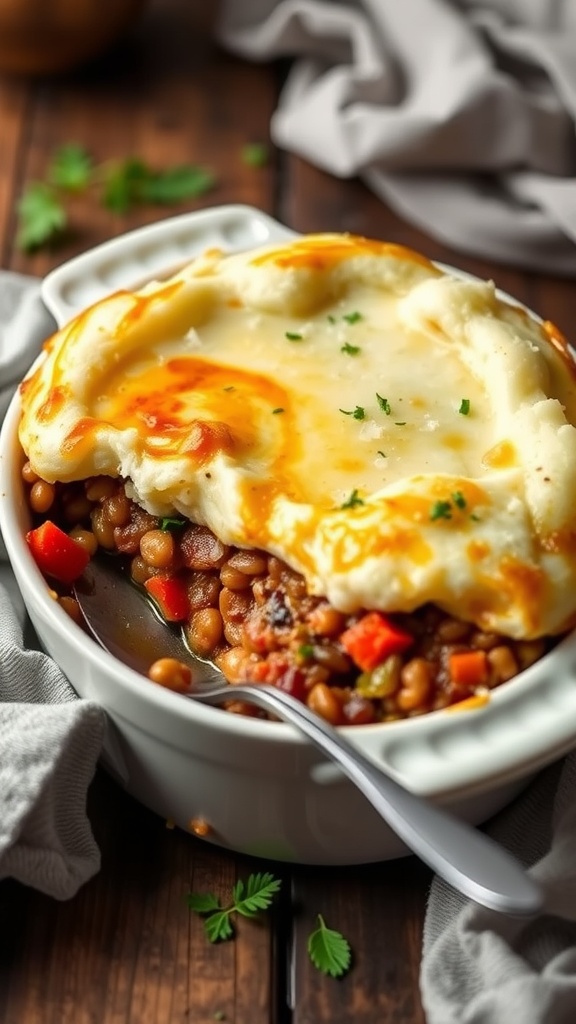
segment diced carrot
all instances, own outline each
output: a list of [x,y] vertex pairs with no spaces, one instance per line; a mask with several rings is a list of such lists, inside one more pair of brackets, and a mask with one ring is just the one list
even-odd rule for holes
[[38,567],[43,574],[51,577],[67,585],[71,584],[82,574],[90,559],[89,553],[71,537],[63,531],[50,520],[46,520],[38,527],[26,533],[26,539],[32,555]]
[[489,674],[489,665],[485,651],[481,650],[455,652],[449,656],[449,672],[451,681],[455,686],[471,688],[486,684]]
[[178,576],[156,575],[145,581],[144,587],[157,604],[162,615],[167,621],[176,622],[187,619],[189,612],[189,600],[186,586],[183,580]]
[[357,666],[364,671],[370,671],[391,655],[400,653],[407,649],[414,641],[413,636],[400,628],[388,618],[379,612],[369,612],[356,623],[347,629],[340,637],[340,642]]

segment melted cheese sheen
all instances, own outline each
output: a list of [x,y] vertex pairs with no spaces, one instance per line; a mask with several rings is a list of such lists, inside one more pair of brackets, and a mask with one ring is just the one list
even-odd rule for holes
[[227,543],[267,549],[303,573],[312,592],[324,594],[340,609],[411,610],[429,600],[488,629],[523,638],[558,632],[572,624],[576,611],[576,429],[576,385],[567,347],[552,325],[540,325],[521,309],[497,298],[493,285],[445,274],[418,254],[402,248],[347,235],[317,235],[284,246],[233,255],[210,251],[166,282],[152,284],[136,293],[117,293],[84,312],[48,341],[46,358],[22,387],[21,441],[35,471],[45,479],[67,481],[102,473],[127,477],[131,495],[157,516],[177,512],[207,525]]

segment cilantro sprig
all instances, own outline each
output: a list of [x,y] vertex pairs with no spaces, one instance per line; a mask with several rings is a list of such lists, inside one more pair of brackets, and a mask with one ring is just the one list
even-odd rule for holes
[[216,185],[215,175],[207,168],[189,164],[184,164],[160,170],[152,167],[142,159],[136,157],[96,164],[87,149],[78,143],[66,143],[54,152],[44,180],[32,182],[23,193],[17,207],[18,224],[16,242],[20,249],[29,251],[57,241],[64,235],[69,225],[67,199],[72,195],[96,192],[102,206],[117,214],[126,213],[135,206],[145,204],[167,205],[202,196]]
[[230,919],[234,912],[250,919],[270,906],[275,894],[281,889],[281,881],[268,872],[258,872],[249,876],[246,882],[238,880],[232,889],[232,901],[227,907],[222,907],[218,898],[213,893],[189,893],[188,898],[188,906],[199,915],[204,916],[204,928],[210,943],[230,939],[235,933]]

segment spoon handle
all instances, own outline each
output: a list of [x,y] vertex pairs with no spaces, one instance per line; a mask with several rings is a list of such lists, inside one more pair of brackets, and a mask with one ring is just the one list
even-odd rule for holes
[[[280,689],[263,685],[256,686],[237,684],[233,688],[234,698],[242,699],[262,707],[294,725],[348,776],[408,847],[435,871],[462,894],[495,911],[518,915],[535,914],[542,907],[542,892],[514,858],[485,834],[404,788],[367,758],[337,731],[303,704]],[[190,697],[207,703],[216,704],[230,697],[230,688],[226,686],[204,693],[200,690]]]

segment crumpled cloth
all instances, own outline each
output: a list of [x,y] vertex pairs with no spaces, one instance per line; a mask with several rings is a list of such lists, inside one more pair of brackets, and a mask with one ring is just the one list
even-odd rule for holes
[[[0,536],[0,879],[10,877],[58,899],[69,899],[100,868],[100,855],[86,811],[87,792],[103,744],[106,721],[104,711],[94,702],[80,699],[53,660],[42,652],[25,613],[23,603],[7,560],[4,546]],[[55,325],[41,301],[38,283],[35,279],[0,271],[0,424],[13,391],[39,352],[42,341],[55,330]]]
[[535,918],[511,918],[480,907],[460,895],[441,879],[433,880],[426,913],[420,980],[421,994],[428,1024],[572,1024],[576,1019],[576,785],[576,752],[543,771],[518,799],[493,819],[486,831],[520,860],[544,889],[545,901],[543,913]]
[[262,62],[281,57],[294,58],[270,126],[273,143],[342,178],[357,175],[405,220],[458,251],[551,274],[572,275],[576,270],[576,3],[571,0],[241,0],[223,0],[217,37],[226,48],[245,58]]

